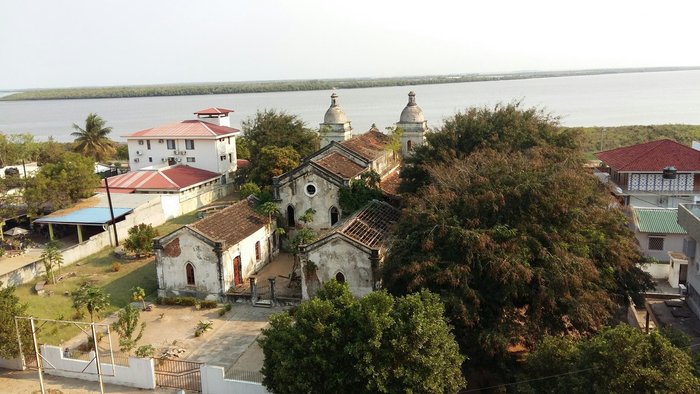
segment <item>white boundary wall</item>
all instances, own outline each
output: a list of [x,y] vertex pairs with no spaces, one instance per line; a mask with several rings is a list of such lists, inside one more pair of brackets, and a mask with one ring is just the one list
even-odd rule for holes
[[241,394],[271,394],[262,384],[258,383],[234,380],[225,379],[224,367],[201,365],[201,382],[203,394],[228,394],[232,393]]
[[0,368],[16,370],[23,370],[24,368],[23,364],[20,358],[10,359],[6,359],[0,358]]
[[[129,367],[102,363],[101,367],[103,374],[103,382],[106,383],[127,386],[145,389],[155,389],[156,385],[154,364],[152,359],[144,359],[133,357],[129,357]],[[54,346],[42,345],[41,350],[42,354],[45,359],[44,364],[44,371],[46,374],[92,381],[98,381],[98,377],[96,374],[96,366],[93,361],[86,370],[85,368],[90,363],[87,361],[64,358],[62,352],[61,348]],[[84,368],[86,372],[81,372]]]

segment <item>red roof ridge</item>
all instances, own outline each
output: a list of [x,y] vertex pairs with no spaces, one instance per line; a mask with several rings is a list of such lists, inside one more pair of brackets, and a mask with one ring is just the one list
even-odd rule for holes
[[[667,139],[661,139],[663,140],[659,140],[651,141],[641,145],[649,145],[649,149],[646,150],[639,155],[640,156],[641,156],[645,155],[654,150],[664,141],[671,141]],[[624,163],[625,164],[619,167],[623,168],[637,160],[637,158],[631,158],[629,161]]]
[[166,180],[179,189],[182,187],[176,183],[169,177],[164,173],[164,171],[170,169],[178,167],[179,166],[176,166],[172,167],[167,167],[159,169],[158,170],[158,171]]

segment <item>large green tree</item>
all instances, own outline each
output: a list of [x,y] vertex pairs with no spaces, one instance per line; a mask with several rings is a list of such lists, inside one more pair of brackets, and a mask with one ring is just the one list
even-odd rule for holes
[[443,314],[444,310],[438,297],[426,291],[404,297],[395,298],[385,292],[374,292],[360,299],[354,298],[346,284],[339,284],[333,280],[325,284],[316,297],[300,305],[296,311],[274,315],[271,319],[271,328],[263,330],[263,336],[259,341],[265,356],[262,372],[264,376],[263,384],[274,393],[389,393],[408,392],[455,393],[465,384],[459,368],[463,360]]
[[[319,145],[318,133],[306,127],[305,123],[295,115],[288,114],[282,111],[271,110],[257,111],[255,116],[243,121],[242,127],[246,137],[242,147],[252,164],[243,171],[251,175],[249,179],[260,185],[269,185],[272,181],[271,177],[293,168],[299,163],[299,159],[309,155],[318,149]],[[274,162],[269,161],[280,159],[285,162],[279,166],[274,166]]]
[[404,181],[409,192],[404,195],[402,216],[396,230],[394,243],[384,266],[384,282],[392,294],[403,294],[426,288],[441,296],[463,352],[470,358],[469,367],[497,372],[509,366],[511,350],[519,346],[531,347],[546,334],[582,335],[592,332],[605,325],[627,298],[650,286],[649,278],[637,266],[640,256],[623,214],[613,206],[609,196],[593,177],[582,169],[583,160],[573,136],[560,132],[555,119],[535,110],[522,110],[517,103],[491,109],[472,109],[447,120],[443,129],[429,136],[429,146],[416,149],[417,156],[409,159],[411,172]]
[[249,169],[249,177],[251,181],[259,185],[268,185],[272,183],[272,177],[280,175],[298,166],[300,161],[300,156],[296,150],[290,146],[284,147],[268,146],[270,147],[263,147],[255,158],[253,163]]
[[23,320],[15,324],[14,316],[24,316],[26,313],[27,305],[20,302],[19,298],[14,294],[15,288],[11,286],[3,288],[0,281],[0,358],[12,359],[19,355],[19,348],[17,334],[17,328],[19,328],[23,346],[27,347],[31,347],[32,341],[31,331],[28,322]]
[[99,162],[106,160],[113,156],[116,152],[116,144],[107,136],[112,132],[112,127],[106,126],[106,121],[95,113],[91,113],[86,117],[84,129],[77,124],[73,124],[74,132],[70,134],[75,137],[75,151],[90,157]]
[[[700,380],[694,373],[691,356],[687,349],[676,348],[671,342],[658,332],[647,334],[623,324],[613,328],[609,328],[590,338],[578,341],[563,337],[548,337],[527,357],[525,371],[525,380],[529,380],[529,389],[537,393],[615,393],[619,394],[664,393],[700,393]],[[521,391],[528,391],[527,385],[521,385]]]
[[95,190],[99,185],[99,178],[94,172],[94,164],[92,159],[76,153],[68,152],[63,155],[59,162],[42,166],[34,178],[29,178],[24,194],[25,201],[30,211],[35,213],[48,207],[53,210],[69,207],[80,199],[89,197],[94,194]]

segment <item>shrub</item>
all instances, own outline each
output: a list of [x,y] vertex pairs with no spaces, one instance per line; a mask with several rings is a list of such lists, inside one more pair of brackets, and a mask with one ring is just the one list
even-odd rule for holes
[[202,302],[201,300],[200,307],[203,309],[212,309],[217,307],[218,305],[219,304],[215,301],[207,300],[203,300]]
[[219,311],[219,316],[223,316],[232,309],[232,305],[230,303],[226,303]]
[[200,336],[207,331],[211,329],[212,329],[213,323],[212,321],[198,321],[196,329],[194,333],[195,337],[199,337]]
[[148,344],[149,345],[144,345],[139,347],[135,352],[135,356],[142,358],[149,358],[153,357],[155,349],[152,345]]
[[121,264],[118,262],[114,262],[111,267],[113,272],[117,272],[120,271],[121,267]]
[[198,300],[193,297],[160,297],[157,299],[157,303],[163,305],[189,306],[194,306],[198,305]]

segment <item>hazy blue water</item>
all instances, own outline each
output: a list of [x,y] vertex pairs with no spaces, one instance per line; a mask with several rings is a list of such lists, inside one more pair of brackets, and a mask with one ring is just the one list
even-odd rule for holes
[[[380,129],[396,123],[407,101],[407,92],[416,90],[418,103],[422,108],[431,127],[439,126],[443,119],[466,107],[488,105],[522,99],[527,106],[537,106],[561,117],[563,124],[569,126],[609,126],[635,124],[662,124],[673,123],[700,124],[700,71],[667,72],[620,74],[431,85],[339,90],[340,102],[355,130],[365,131],[375,122]],[[71,123],[82,123],[89,112],[97,112],[114,128],[113,139],[123,140],[119,136],[147,128],[192,118],[193,111],[214,106],[235,109],[231,121],[233,127],[240,128],[241,121],[254,114],[258,109],[273,108],[299,115],[309,126],[318,127],[330,102],[330,91],[291,92],[140,98],[0,102],[0,131],[7,133],[31,133],[43,140],[51,136],[60,141],[70,141]]]

